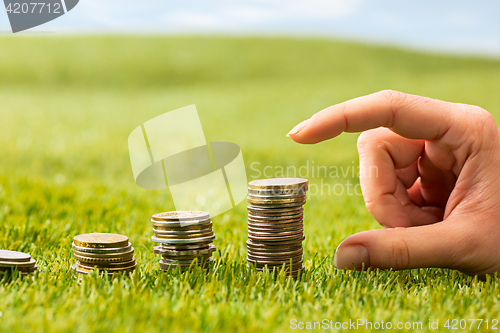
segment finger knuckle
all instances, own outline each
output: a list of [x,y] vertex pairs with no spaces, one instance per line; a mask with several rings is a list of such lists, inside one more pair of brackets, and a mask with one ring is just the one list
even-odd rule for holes
[[373,148],[374,146],[378,146],[382,143],[384,143],[385,137],[386,132],[391,132],[387,129],[383,128],[378,128],[370,130],[361,133],[358,138],[357,143],[358,151],[367,148]]

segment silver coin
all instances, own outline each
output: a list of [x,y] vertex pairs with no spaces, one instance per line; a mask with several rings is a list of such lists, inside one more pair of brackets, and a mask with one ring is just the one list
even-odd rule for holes
[[247,196],[247,200],[250,204],[257,205],[274,205],[287,204],[300,203],[305,204],[306,200],[306,196],[297,197],[289,198],[258,198],[250,196]]
[[185,221],[162,221],[151,219],[151,223],[153,226],[169,228],[178,228],[190,226],[207,225],[211,225],[212,223],[210,219],[197,220]]
[[294,196],[292,195],[298,196],[296,195],[302,196],[306,195],[307,188],[303,187],[289,188],[276,187],[278,188],[268,189],[257,189],[249,188],[248,190],[248,194],[252,196]]
[[163,224],[155,225],[153,223],[153,228],[154,230],[173,231],[181,231],[198,230],[203,229],[212,228],[212,223],[210,220],[206,220],[209,222],[205,224],[193,225],[174,226],[167,224],[168,225]]
[[153,236],[152,237],[152,241],[157,243],[170,244],[190,244],[203,243],[209,241],[213,241],[215,238],[215,234],[211,235],[213,236],[198,238],[174,239],[160,238]]
[[204,242],[191,245],[187,244],[167,244],[163,243],[159,245],[162,249],[167,250],[177,251],[196,250],[201,250],[208,249],[211,244],[209,244],[213,241],[206,241],[208,242]]
[[73,243],[72,244],[72,249],[81,252],[97,254],[105,254],[120,253],[130,251],[132,248],[130,241],[127,246],[123,247],[115,248],[90,248],[78,246]]
[[99,258],[103,259],[110,258],[117,258],[130,256],[134,254],[134,249],[132,246],[128,251],[124,252],[112,253],[94,253],[84,252],[78,251],[74,249],[73,250],[74,255],[91,258]]
[[154,247],[154,253],[157,254],[165,255],[178,256],[196,256],[210,254],[216,251],[216,247],[214,245],[210,244],[207,248],[199,250],[174,250],[166,249],[161,246],[158,246]]
[[183,265],[189,265],[195,261],[199,264],[201,264],[208,261],[209,258],[203,258],[183,259],[174,259],[162,258],[160,261],[160,263],[168,265],[176,264]]
[[21,252],[16,251],[4,250],[0,250],[0,261],[5,262],[28,262],[31,260],[31,256],[29,254]]
[[308,180],[300,178],[272,178],[270,179],[263,179],[250,181],[248,187],[252,189],[267,189],[288,188],[293,188],[308,187]]
[[201,220],[205,220],[210,218],[210,213],[201,211],[171,211],[169,212],[159,213],[152,216],[154,220],[173,221],[184,221]]
[[157,235],[174,235],[172,236],[180,235],[178,236],[184,235],[201,234],[214,232],[213,231],[211,227],[209,228],[195,230],[181,231],[169,231],[159,230],[153,229],[153,232]]
[[263,204],[259,203],[260,204],[254,203],[252,203],[251,207],[271,209],[280,208],[285,208],[298,207],[302,206],[307,202],[305,201],[302,202],[300,202],[281,204],[271,204],[267,203]]

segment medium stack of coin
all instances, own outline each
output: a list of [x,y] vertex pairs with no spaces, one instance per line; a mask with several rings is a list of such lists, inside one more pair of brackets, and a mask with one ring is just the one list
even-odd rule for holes
[[0,250],[0,274],[11,272],[13,270],[19,271],[21,275],[27,275],[35,272],[38,270],[37,267],[36,262],[29,254],[21,252],[5,250]]
[[303,255],[302,241],[306,238],[303,234],[303,206],[306,201],[306,192],[308,188],[308,180],[299,178],[276,178],[251,181],[248,188],[249,194],[247,198],[248,202],[248,237],[247,246],[248,254],[247,258],[249,265],[255,265],[257,270],[262,271],[267,267],[268,271],[278,273],[284,266],[288,276],[289,274],[295,279],[303,268]]
[[76,236],[72,245],[74,256],[77,261],[73,266],[73,270],[77,273],[82,274],[87,274],[96,269],[100,272],[110,275],[117,273],[127,272],[128,273],[132,271],[136,268],[136,262],[134,256],[134,249],[126,236],[118,234],[106,233],[91,233]]
[[178,267],[181,272],[187,269],[192,265],[194,260],[200,266],[212,261],[212,253],[216,250],[215,246],[211,244],[215,238],[212,228],[212,223],[209,213],[200,211],[173,211],[153,215],[151,220],[154,234],[152,241],[161,244],[154,247],[154,253],[163,255],[159,263],[162,271],[174,270]]

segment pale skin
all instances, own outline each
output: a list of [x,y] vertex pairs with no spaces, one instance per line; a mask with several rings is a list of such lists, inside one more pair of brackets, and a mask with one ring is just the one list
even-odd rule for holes
[[[480,107],[441,101],[394,91],[386,90],[331,106],[317,113],[291,130],[288,136],[298,143],[312,144],[333,138],[344,132],[362,132],[357,143],[360,160],[362,192],[368,211],[384,228],[357,233],[345,239],[337,248],[333,264],[340,269],[380,268],[397,270],[430,267],[455,269],[467,274],[482,276],[500,271],[500,132],[491,114]],[[378,168],[378,177],[365,171],[371,166]]]

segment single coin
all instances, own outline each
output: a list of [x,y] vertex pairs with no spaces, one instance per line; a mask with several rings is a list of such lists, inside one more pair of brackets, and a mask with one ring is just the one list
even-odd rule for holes
[[202,220],[180,221],[170,221],[156,220],[152,219],[151,224],[155,227],[176,228],[182,228],[192,226],[196,226],[211,225],[211,220],[209,219]]
[[5,262],[28,262],[31,260],[31,256],[29,254],[21,252],[8,250],[0,250],[0,261]]
[[303,206],[306,202],[306,201],[302,202],[298,202],[283,204],[271,204],[267,203],[263,204],[259,203],[253,203],[252,206],[257,208],[276,209],[286,208],[299,207]]
[[165,250],[178,251],[204,250],[210,248],[208,247],[212,245],[211,242],[213,241],[205,241],[207,242],[203,242],[191,245],[189,244],[161,244],[158,246]]
[[282,248],[291,247],[302,246],[302,241],[305,240],[305,235],[300,238],[295,240],[278,242],[274,243],[264,243],[260,241],[247,240],[247,246],[253,247],[272,248]]
[[190,234],[185,235],[177,234],[172,235],[154,232],[155,236],[156,237],[162,239],[194,239],[212,236],[213,235],[213,231],[209,231],[211,232],[200,233]]
[[307,188],[305,187],[286,188],[278,187],[277,188],[269,189],[258,189],[248,188],[248,194],[252,196],[256,195],[257,196],[281,196],[302,195],[306,195]]
[[265,251],[254,251],[256,250],[247,249],[248,253],[248,256],[255,257],[268,257],[272,258],[277,257],[291,257],[301,255],[303,254],[303,250],[304,249],[300,248],[299,249],[291,251],[279,251],[275,252]]
[[182,235],[187,236],[199,234],[203,234],[212,233],[213,231],[211,227],[207,228],[195,230],[177,231],[163,230],[153,229],[153,232],[157,235],[166,235],[166,236],[170,235],[177,236],[175,235],[184,236]]
[[94,265],[78,262],[78,266],[83,268],[90,269],[94,269],[105,270],[109,272],[122,271],[135,269],[135,268],[137,264],[135,260],[134,260],[124,263],[118,263],[115,265]]
[[113,258],[120,258],[125,257],[132,256],[134,252],[134,248],[133,247],[128,250],[128,251],[124,252],[114,253],[93,253],[83,252],[75,250],[73,250],[74,255],[76,255],[91,258],[98,258],[102,259]]
[[249,194],[248,197],[256,200],[261,199],[274,200],[289,199],[298,198],[302,198],[306,196],[306,193],[301,193],[299,194],[279,195],[263,195]]
[[123,247],[115,248],[90,248],[77,246],[73,243],[72,242],[72,247],[74,251],[89,253],[96,254],[108,254],[121,253],[129,251],[133,249],[130,242],[129,242],[127,246]]
[[156,214],[152,216],[154,220],[173,221],[180,221],[201,220],[205,220],[210,218],[210,214],[208,212],[198,211],[170,211],[172,212],[167,212]]
[[256,232],[249,230],[248,229],[248,234],[253,236],[256,237],[280,237],[296,235],[298,236],[302,236],[303,232],[303,228],[299,228],[298,230],[288,231],[274,231]]
[[303,220],[303,218],[302,217],[294,219],[276,220],[268,220],[256,219],[249,217],[248,218],[248,222],[257,223],[264,223],[264,222],[268,224],[280,224],[293,223],[302,222]]
[[162,257],[163,259],[174,260],[192,260],[196,259],[200,260],[204,258],[206,259],[211,257],[212,255],[212,253],[204,253],[206,254],[197,255],[185,256],[173,255],[163,254]]
[[213,241],[215,238],[215,234],[212,234],[211,236],[199,238],[179,239],[171,239],[161,238],[154,236],[152,236],[152,241],[157,243],[170,244],[189,244],[193,245],[195,244],[202,243],[202,244],[206,242]]
[[247,242],[247,248],[249,251],[264,252],[287,252],[291,251],[302,250],[302,242],[300,241],[293,244],[284,245],[278,244],[265,245],[261,243],[262,244],[248,243],[252,240],[249,239]]
[[269,221],[291,220],[297,219],[301,219],[303,218],[303,214],[302,213],[293,215],[274,215],[269,216],[263,215],[258,215],[250,214],[249,212],[248,216],[251,220],[255,220],[260,221],[260,220]]
[[[126,269],[116,270],[102,269],[98,269],[100,275],[105,275],[112,276],[112,275],[125,272],[126,273],[130,273],[135,269],[135,265],[133,268],[125,270]],[[76,273],[81,274],[89,274],[95,270],[93,268],[91,269],[83,267],[77,263],[72,266],[72,268]]]
[[175,264],[186,265],[190,264],[194,261],[196,261],[199,263],[207,262],[210,257],[206,258],[201,257],[189,259],[185,259],[177,258],[173,259],[162,257],[162,260],[161,258],[160,263],[167,264],[172,265],[170,264]]
[[36,262],[34,259],[31,259],[27,262],[16,262],[0,261],[0,267],[31,267],[35,266]]
[[297,240],[303,237],[302,233],[298,233],[298,234],[283,236],[278,236],[280,237],[267,235],[268,236],[255,236],[251,234],[248,234],[248,238],[251,239],[255,241],[259,241],[264,243],[268,242],[269,243],[276,243],[280,242],[287,241]]
[[254,180],[249,182],[249,189],[276,189],[281,188],[283,189],[288,188],[295,189],[293,188],[307,187],[309,182],[305,179],[299,178],[272,178],[270,179],[266,179]]
[[258,198],[247,196],[247,201],[252,204],[256,204],[261,205],[266,204],[273,205],[277,205],[295,203],[305,203],[306,201],[306,197],[304,196],[294,198],[278,199],[274,199]]
[[8,267],[0,267],[0,273],[10,272],[15,271],[17,271],[23,274],[30,274],[38,271],[38,269],[37,265],[35,265],[31,267],[16,267],[12,266]]
[[258,256],[252,255],[249,253],[247,257],[249,261],[251,260],[265,263],[269,261],[269,262],[274,263],[283,263],[290,262],[291,259],[293,263],[294,262],[300,260],[302,260],[302,253],[296,254],[293,256],[287,257],[289,256],[282,257],[278,257]]
[[75,254],[74,256],[76,260],[80,261],[78,262],[93,264],[100,265],[104,265],[110,263],[114,263],[125,262],[129,261],[133,259],[133,254],[131,254],[125,257],[113,258],[96,258],[80,256]]
[[101,268],[124,268],[132,266],[136,264],[135,258],[133,256],[130,260],[121,262],[112,262],[98,263],[100,264],[94,263],[90,263],[82,262],[78,261],[78,264],[83,267],[92,268],[96,267]]
[[206,229],[211,229],[212,227],[212,222],[208,219],[209,222],[205,224],[188,225],[186,226],[179,227],[160,225],[153,225],[153,229],[158,230],[177,232],[178,231],[182,232],[185,231],[192,231]]
[[203,249],[195,250],[174,250],[166,249],[161,246],[155,246],[154,249],[154,253],[157,254],[175,256],[188,256],[211,255],[216,249],[215,245],[210,244],[209,246]]
[[96,248],[117,248],[124,247],[128,246],[129,242],[128,237],[123,235],[110,233],[92,233],[86,234],[78,235],[74,237],[74,244],[79,247]]
[[283,235],[281,236],[288,235],[285,233],[289,233],[303,231],[303,225],[299,225],[294,227],[288,228],[257,228],[249,226],[247,227],[248,232],[257,235],[260,233],[264,234],[268,234],[278,236]]
[[192,262],[187,264],[178,264],[176,263],[170,264],[159,262],[160,268],[165,271],[169,269],[169,267],[172,271],[177,266],[184,268],[191,266],[191,265],[196,266],[205,266],[214,260],[211,258],[210,258],[203,261],[198,261],[198,263],[196,264]]

